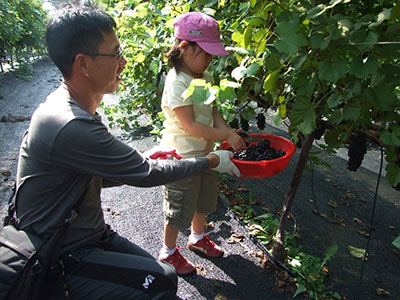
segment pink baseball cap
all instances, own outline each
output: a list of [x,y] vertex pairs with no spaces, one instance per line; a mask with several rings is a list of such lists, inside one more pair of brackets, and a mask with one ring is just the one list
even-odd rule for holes
[[221,56],[225,56],[230,54],[226,51],[220,40],[219,30],[219,26],[216,20],[212,17],[206,14],[199,12],[189,12],[179,16],[174,22],[175,36],[177,38],[183,40],[195,42],[206,52],[212,55]]

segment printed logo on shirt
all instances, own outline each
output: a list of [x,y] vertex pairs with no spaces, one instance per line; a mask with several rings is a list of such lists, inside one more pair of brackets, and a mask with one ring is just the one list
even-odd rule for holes
[[151,275],[147,275],[145,279],[145,283],[144,281],[143,286],[146,289],[148,289],[151,283],[154,281],[155,277],[154,277]]

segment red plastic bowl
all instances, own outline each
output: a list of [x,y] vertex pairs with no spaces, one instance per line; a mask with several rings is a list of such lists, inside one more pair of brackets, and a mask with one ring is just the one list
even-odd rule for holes
[[[250,145],[256,144],[263,139],[269,139],[271,143],[270,147],[274,148],[276,150],[282,150],[287,153],[282,157],[270,160],[254,161],[245,161],[232,158],[232,162],[237,166],[243,176],[251,178],[263,178],[270,177],[279,173],[287,166],[289,162],[291,157],[296,151],[296,147],[294,143],[290,141],[285,138],[279,136],[267,134],[249,134],[250,140],[251,141]],[[223,142],[220,147],[220,149],[225,150],[231,147],[227,142]]]

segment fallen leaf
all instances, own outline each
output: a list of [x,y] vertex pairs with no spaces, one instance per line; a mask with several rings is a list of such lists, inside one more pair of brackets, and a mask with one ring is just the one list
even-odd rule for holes
[[244,240],[244,234],[238,233],[234,233],[228,238],[227,243],[231,244],[241,242]]
[[339,217],[339,215],[334,211],[332,211],[331,214],[333,218],[333,223],[335,223],[341,226],[342,227],[346,227],[346,224],[344,222],[344,218]]
[[386,297],[390,297],[391,296],[390,292],[387,291],[381,288],[377,288],[376,293],[377,291],[377,295]]
[[7,169],[3,169],[0,171],[1,175],[8,177],[12,176],[11,175],[11,171]]
[[211,221],[207,223],[205,227],[207,228],[205,229],[210,228],[212,228],[210,229],[214,228],[215,223],[213,222],[215,221]]
[[319,210],[314,209],[312,212],[317,216],[319,216],[320,215],[318,211]]
[[206,275],[207,272],[206,271],[203,267],[204,266],[198,265],[195,266],[196,272],[196,274],[201,275]]
[[285,281],[283,280],[277,280],[276,286],[278,287],[276,288],[281,288],[285,286]]
[[331,199],[328,203],[329,206],[333,208],[337,208],[338,205],[336,205],[338,204],[333,201]]
[[259,200],[253,200],[253,204],[256,205],[262,205],[265,203]]
[[363,236],[368,238],[369,237],[369,233],[365,232],[366,231],[357,230],[357,233],[361,234],[359,235],[363,235]]
[[353,256],[362,260],[365,259],[363,260],[367,261],[367,256],[369,255],[366,255],[366,251],[365,249],[357,248],[352,246],[348,246],[348,250],[352,256]]
[[314,281],[318,280],[320,278],[320,274],[316,273],[318,274],[309,274],[309,278],[310,278]]
[[227,300],[229,299],[224,296],[225,295],[219,294],[217,294],[214,299],[215,300]]

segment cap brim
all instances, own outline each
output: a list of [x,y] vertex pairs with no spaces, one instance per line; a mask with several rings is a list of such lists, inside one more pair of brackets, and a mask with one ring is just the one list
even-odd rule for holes
[[196,41],[197,44],[206,52],[212,55],[219,56],[225,56],[229,55],[229,52],[225,50],[224,46],[221,43],[217,42],[218,43],[212,42],[202,42]]

